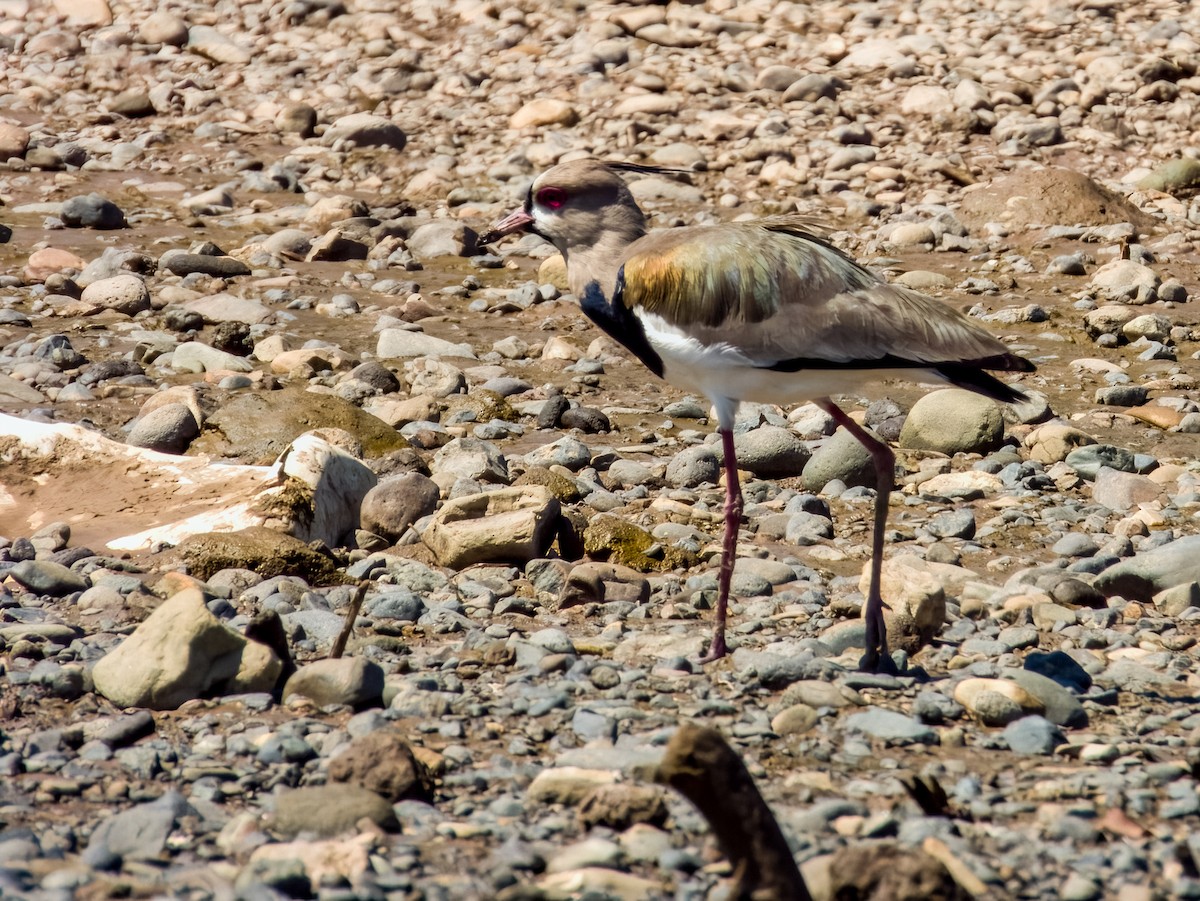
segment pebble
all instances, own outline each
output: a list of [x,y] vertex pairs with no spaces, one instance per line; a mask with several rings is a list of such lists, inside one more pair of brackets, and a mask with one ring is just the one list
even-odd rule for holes
[[440,493],[436,483],[426,476],[416,472],[408,472],[381,479],[363,498],[360,510],[361,526],[391,542],[398,540],[414,522],[434,512],[440,499]]
[[285,703],[292,695],[301,695],[310,699],[320,707],[338,704],[356,708],[380,704],[384,686],[384,673],[378,664],[359,658],[339,658],[312,662],[299,668],[287,681],[283,688],[282,698]]
[[64,223],[69,227],[89,228],[103,230],[121,229],[127,227],[126,216],[115,203],[95,192],[89,194],[76,196],[64,201],[60,214]]
[[188,39],[188,30],[186,22],[175,14],[165,11],[156,11],[145,17],[139,25],[137,33],[139,39],[143,42],[149,44],[166,44],[174,46],[182,46]]
[[735,436],[735,449],[738,466],[749,471],[762,478],[779,478],[801,475],[811,455],[809,450],[800,439],[787,429],[774,426],[763,426]]
[[129,432],[128,440],[131,445],[169,453],[183,453],[192,439],[199,435],[200,427],[192,411],[186,404],[174,403],[159,407],[136,420]]
[[938,538],[955,538],[968,540],[975,536],[977,525],[975,515],[971,510],[953,510],[940,513],[931,518],[927,526],[930,533]]
[[1102,266],[1093,273],[1090,288],[1104,299],[1139,304],[1150,303],[1157,299],[1157,290],[1162,280],[1152,268],[1136,261],[1127,259],[1111,261]]
[[252,58],[250,51],[240,45],[214,27],[205,25],[191,25],[188,30],[187,46],[189,50],[214,62],[235,65],[244,65],[250,62]]
[[1136,461],[1133,453],[1123,448],[1093,443],[1068,453],[1063,461],[1084,479],[1094,480],[1102,468],[1127,472],[1136,472]]
[[665,478],[668,483],[679,488],[693,488],[706,483],[715,484],[720,479],[721,467],[720,459],[712,449],[706,446],[695,446],[684,449],[674,456],[665,469]]
[[1197,563],[1197,551],[1200,547],[1200,536],[1186,536],[1152,549],[1148,549],[1127,560],[1117,562],[1101,571],[1093,583],[1094,587],[1107,596],[1119,595],[1133,600],[1148,601],[1158,592],[1200,580],[1200,567]]
[[104,309],[108,309],[131,316],[151,308],[151,297],[144,281],[136,276],[126,274],[93,281],[84,288],[80,298],[86,303],[93,303]]
[[865,448],[852,434],[843,428],[839,429],[814,452],[802,470],[806,489],[813,492],[820,492],[831,482],[836,480],[849,487],[856,486],[875,488],[877,480],[873,461]]
[[153,861],[164,851],[168,839],[178,820],[192,811],[184,797],[175,791],[170,791],[155,800],[143,803],[116,814],[97,824],[83,853],[84,862],[98,870],[118,869],[124,861]]
[[224,278],[232,278],[251,274],[251,268],[241,261],[229,256],[178,251],[165,253],[160,261],[161,267],[176,275],[183,276],[198,274]]
[[34,592],[55,596],[65,595],[74,592],[86,590],[92,584],[86,577],[61,564],[46,560],[30,560],[23,560],[8,568],[7,575],[22,586]]
[[400,127],[386,118],[368,113],[354,113],[336,118],[321,136],[325,144],[333,145],[343,143],[358,147],[384,147],[398,151],[403,150],[407,142],[407,136]]
[[374,792],[360,786],[343,784],[296,788],[283,792],[277,797],[270,821],[270,828],[282,835],[290,837],[305,834],[328,837],[356,829],[360,820],[368,819],[384,830],[398,831],[399,823],[391,804]]
[[1010,723],[1005,728],[1002,734],[1003,739],[1014,753],[1025,755],[1049,755],[1065,740],[1063,734],[1053,722],[1041,716],[1027,716]]
[[892,743],[901,745],[914,743],[929,744],[937,744],[937,733],[917,720],[894,711],[872,708],[860,713],[853,713],[845,719],[845,728],[851,732],[859,732]]

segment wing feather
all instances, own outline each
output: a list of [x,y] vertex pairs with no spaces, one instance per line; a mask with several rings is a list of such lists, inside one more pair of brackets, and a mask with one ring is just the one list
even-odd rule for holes
[[657,232],[632,244],[625,260],[624,304],[657,315],[681,327],[706,345],[728,345],[741,352],[752,366],[775,366],[788,360],[867,365],[890,358],[918,364],[988,361],[990,368],[1024,368],[1018,365],[998,365],[1013,357],[999,339],[946,304],[916,292],[888,284],[827,243],[802,217],[777,217],[773,219]]

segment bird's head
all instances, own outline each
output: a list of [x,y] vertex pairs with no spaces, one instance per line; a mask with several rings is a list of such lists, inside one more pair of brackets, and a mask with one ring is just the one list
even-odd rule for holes
[[531,232],[552,243],[563,254],[596,246],[606,239],[628,243],[646,234],[645,218],[624,180],[616,172],[619,165],[593,160],[577,160],[556,165],[535,179],[528,192],[524,204],[502,219],[479,242],[486,245],[514,232]]

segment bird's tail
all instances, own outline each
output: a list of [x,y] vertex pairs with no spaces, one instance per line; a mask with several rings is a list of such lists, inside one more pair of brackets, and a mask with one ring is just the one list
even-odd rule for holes
[[1003,371],[1030,372],[1036,369],[1033,363],[1015,354],[1001,354],[986,359],[957,363],[941,363],[931,368],[956,387],[972,391],[1004,403],[1021,403],[1030,399],[1026,393],[1001,381],[985,370],[990,369]]

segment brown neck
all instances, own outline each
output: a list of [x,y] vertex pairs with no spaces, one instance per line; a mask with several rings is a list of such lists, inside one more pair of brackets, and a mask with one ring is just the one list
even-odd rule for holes
[[606,296],[610,296],[619,270],[625,259],[628,246],[646,234],[643,221],[624,223],[622,228],[605,228],[593,243],[560,248],[567,264],[568,281],[572,292],[581,297],[587,285],[594,281],[599,283]]

